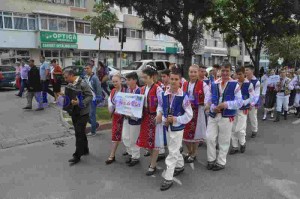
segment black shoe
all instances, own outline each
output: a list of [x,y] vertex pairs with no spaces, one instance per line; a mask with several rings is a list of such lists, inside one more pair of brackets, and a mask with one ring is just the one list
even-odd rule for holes
[[180,153],[184,152],[183,151],[183,147],[180,147]]
[[126,164],[130,164],[132,160],[132,158],[130,156],[125,162]]
[[277,112],[275,120],[272,122],[279,122],[280,120],[280,112]]
[[144,155],[146,157],[150,156],[151,155],[149,151],[146,151]]
[[228,153],[231,155],[238,153],[238,149],[236,148],[231,148],[230,152]]
[[193,163],[195,161],[196,157],[189,156],[185,161],[185,163]]
[[284,120],[287,120],[287,111],[284,111]]
[[165,154],[159,154],[157,160],[157,162],[165,159],[166,158]]
[[115,157],[110,157],[104,162],[108,165],[112,163],[115,162]]
[[84,155],[89,155],[89,149],[86,149],[83,154]]
[[151,176],[156,172],[156,168],[157,167],[153,168],[149,166],[149,168],[147,172],[146,173],[147,176]]
[[251,138],[255,138],[257,134],[257,132],[252,132]]
[[164,191],[169,189],[173,184],[173,180],[164,180],[160,188],[161,191]]
[[125,152],[121,155],[125,156],[130,155],[126,152]]
[[17,94],[15,94],[15,96],[19,97],[23,97],[21,95]]
[[215,162],[208,162],[207,166],[207,170],[212,170],[215,165]]
[[137,159],[131,159],[131,162],[127,165],[130,167],[132,167],[139,163],[139,160]]
[[25,106],[27,107],[22,108],[26,110],[31,110],[33,108],[31,107]]
[[80,162],[80,158],[76,157],[74,157],[68,161],[69,163],[74,164],[78,164],[76,163]]
[[245,152],[246,148],[246,144],[242,145],[240,147],[240,152],[243,153]]
[[35,111],[40,111],[45,109],[43,108],[39,108],[35,109]]
[[179,175],[180,174],[184,171],[184,167],[180,167],[182,168],[175,168],[173,176],[174,176],[174,177]]
[[214,167],[211,169],[214,171],[218,171],[223,169],[226,167],[223,165],[219,165],[221,164],[216,163]]

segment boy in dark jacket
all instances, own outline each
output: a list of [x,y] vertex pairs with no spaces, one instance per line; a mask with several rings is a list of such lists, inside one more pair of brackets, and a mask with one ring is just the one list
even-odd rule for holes
[[34,96],[35,98],[38,103],[38,109],[37,107],[36,111],[44,110],[41,96],[42,86],[40,80],[40,76],[38,68],[35,66],[34,61],[35,60],[30,60],[29,62],[30,70],[28,73],[28,82],[27,87],[28,91],[27,94],[27,106],[22,109],[28,109],[28,110],[32,109],[32,100]]

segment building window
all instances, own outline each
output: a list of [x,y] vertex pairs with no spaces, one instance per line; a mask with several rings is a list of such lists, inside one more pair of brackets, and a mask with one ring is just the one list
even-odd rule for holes
[[65,19],[58,19],[58,27],[59,31],[67,32],[67,20]]
[[84,8],[86,8],[86,0],[70,0],[70,4],[75,7]]
[[19,62],[23,59],[27,61],[30,59],[30,54],[28,50],[17,50],[7,49],[3,49],[1,50],[0,51],[0,64],[5,65],[13,65],[16,61],[20,61]]
[[218,45],[218,41],[216,39],[214,42],[214,47],[217,47]]
[[29,18],[28,20],[28,24],[29,30],[36,30],[36,23],[35,18]]
[[110,36],[116,36],[116,38],[119,34],[119,28],[114,28],[110,30],[109,35]]
[[74,21],[70,21],[69,19],[68,24],[68,32],[74,32]]
[[47,18],[41,18],[41,29],[44,30],[48,30],[48,22]]
[[76,22],[76,33],[82,33],[83,35],[84,31],[84,23],[78,22]]
[[57,18],[49,18],[49,30],[57,31],[58,29]]
[[84,27],[84,33],[87,34],[91,34],[91,26],[89,24],[85,24]]
[[205,46],[209,45],[208,44],[208,40],[206,38],[205,40]]
[[128,7],[128,14],[132,15],[133,13],[133,9],[130,5],[130,7]]
[[7,12],[3,12],[4,18],[4,28],[9,29],[13,29],[12,14],[12,13]]

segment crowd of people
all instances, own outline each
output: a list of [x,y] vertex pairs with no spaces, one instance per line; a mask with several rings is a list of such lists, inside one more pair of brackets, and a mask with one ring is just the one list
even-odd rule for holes
[[[112,81],[114,87],[110,93],[107,89],[108,99],[108,108],[112,116],[112,146],[109,156],[105,162],[108,166],[116,161],[116,153],[119,145],[122,141],[126,150],[122,155],[127,156],[126,163],[129,167],[133,167],[139,163],[141,154],[140,148],[146,149],[146,156],[150,156],[149,165],[146,172],[146,176],[151,176],[157,172],[157,162],[165,157],[166,170],[163,182],[160,188],[163,191],[169,189],[173,184],[173,177],[181,174],[184,170],[184,163],[193,163],[197,157],[198,147],[207,144],[207,170],[218,171],[225,168],[227,154],[246,153],[246,137],[247,121],[249,117],[251,133],[251,138],[255,138],[258,133],[258,124],[257,111],[262,104],[264,108],[263,120],[266,120],[268,112],[273,112],[276,104],[276,117],[274,122],[278,122],[282,113],[286,121],[290,102],[296,109],[296,113],[300,118],[300,68],[294,76],[287,77],[287,68],[279,69],[279,76],[275,76],[275,70],[269,70],[266,75],[261,77],[262,84],[254,75],[254,66],[250,65],[236,68],[233,74],[231,63],[225,62],[220,65],[214,65],[212,70],[208,74],[204,65],[190,65],[188,73],[188,81],[183,78],[180,69],[174,64],[159,73],[154,66],[148,65],[142,72],[142,76],[138,77],[137,73],[133,72],[126,75],[126,81],[127,87],[123,87],[120,74],[113,74]],[[73,164],[80,162],[81,156],[90,154],[86,132],[86,123],[91,122],[91,134],[95,135],[99,125],[96,121],[96,106],[104,100],[102,83],[108,74],[103,66],[97,67],[91,62],[85,66],[86,78],[82,79],[71,69],[63,71],[63,77],[68,84],[65,89],[64,108],[71,115],[75,131],[76,143],[76,150],[69,162]],[[119,92],[144,95],[143,113],[141,118],[131,117],[119,114],[117,110],[117,97]],[[39,97],[38,91],[47,92],[47,85],[43,84],[45,77],[34,65],[34,60],[30,60],[27,85],[29,91],[27,108],[31,108],[31,103],[33,96]],[[290,96],[291,91],[295,93],[292,103]],[[140,78],[145,86],[139,87]],[[56,96],[63,94],[55,90]],[[182,151],[183,143],[186,147],[186,151]],[[55,62],[51,62],[54,68],[56,66]],[[23,71],[28,70],[24,65]],[[24,74],[21,73],[21,77],[25,78]],[[39,102],[39,108],[43,105]],[[271,117],[275,116],[271,113]]]

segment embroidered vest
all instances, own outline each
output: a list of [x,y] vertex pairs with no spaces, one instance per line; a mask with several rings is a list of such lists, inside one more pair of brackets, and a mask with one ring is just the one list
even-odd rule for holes
[[203,80],[209,87],[210,84],[210,80],[208,79],[204,80]]
[[[223,102],[229,101],[233,101],[235,98],[235,90],[237,83],[238,82],[228,82],[224,90],[223,94],[224,95],[220,96],[219,88],[219,84],[221,83],[213,83],[211,84],[212,102],[215,106],[218,106],[221,96],[222,97],[222,103]],[[222,117],[234,117],[236,114],[236,110],[226,109],[225,109],[221,111]],[[210,110],[209,115],[213,118],[215,118],[216,114],[215,112],[211,112]]]
[[[253,84],[253,88],[255,91],[256,84],[257,84],[259,80],[257,79],[252,79],[249,81]],[[255,107],[258,107],[260,103],[260,99],[259,96],[254,96],[259,98],[256,104],[255,103]]]
[[[136,120],[129,118],[128,121],[130,125],[140,125],[141,123],[141,119]],[[141,93],[141,89],[139,88],[137,88],[134,94],[140,94]]]
[[[200,105],[204,105],[204,96],[203,85],[203,81],[198,80],[195,82],[194,91],[193,89],[193,94],[194,100],[190,101],[192,106],[197,107]],[[188,89],[189,85],[189,82],[184,82],[183,87],[183,92],[187,95],[189,95]]]
[[[183,99],[184,101],[185,94],[182,96],[175,96],[172,105],[172,107],[170,107],[170,104],[169,95],[165,95],[163,91],[162,95],[163,105],[163,114],[166,119],[169,116],[167,115],[172,115],[176,117],[181,116],[185,113],[184,109],[183,108]],[[170,125],[171,132],[172,131],[180,131],[184,129],[185,125],[183,123],[182,125],[175,127],[172,125]]]
[[[153,84],[150,89],[146,98],[144,99],[147,100],[147,109],[150,114],[156,114],[156,110],[158,105],[158,99],[156,93],[158,87],[160,87],[156,84]],[[143,94],[144,96],[145,92],[146,86],[143,86],[141,89],[141,94]]]
[[[243,83],[241,87],[242,99],[245,100],[249,99],[250,95],[249,92],[250,82],[246,82],[244,83]],[[250,108],[250,103],[246,104],[248,105],[244,105],[239,109],[242,110],[246,110]]]

